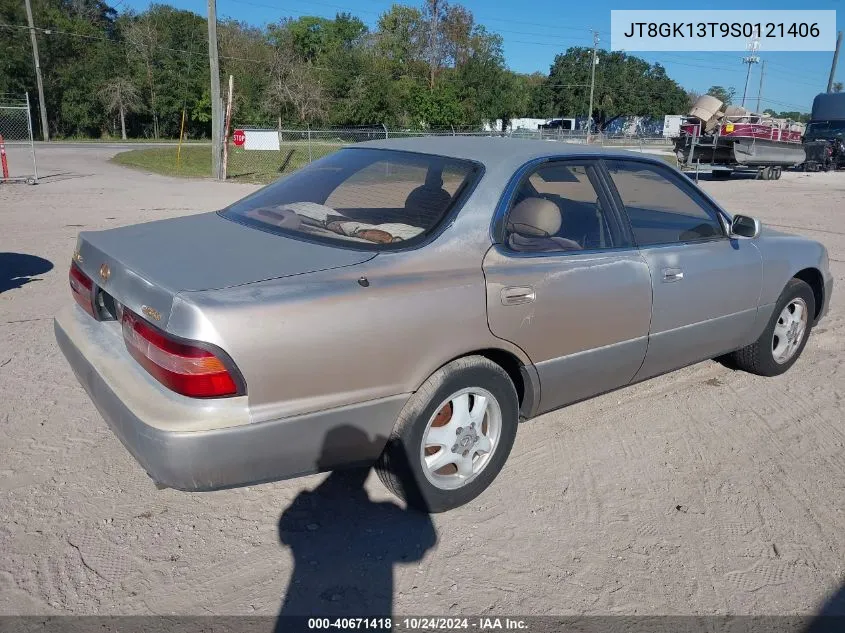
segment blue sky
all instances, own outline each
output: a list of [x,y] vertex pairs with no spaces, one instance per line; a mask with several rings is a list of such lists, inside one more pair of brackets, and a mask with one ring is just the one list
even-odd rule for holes
[[[746,0],[733,4],[725,2],[699,2],[682,6],[675,0],[613,0],[609,1],[535,0],[526,3],[515,0],[461,0],[462,4],[472,11],[477,22],[502,35],[507,63],[512,70],[519,72],[548,71],[556,53],[564,51],[571,46],[590,46],[592,41],[591,27],[600,31],[600,46],[610,47],[610,9],[668,9],[691,8],[712,10],[712,20],[718,20],[720,10],[731,8],[756,9],[797,9],[795,0]],[[767,52],[764,47],[759,54],[766,64],[761,107],[774,109],[809,111],[814,96],[826,87],[833,52]],[[308,15],[332,17],[338,12],[348,11],[374,28],[379,15],[390,7],[392,0],[218,0],[218,17],[230,17],[256,25],[277,21],[281,18]],[[742,53],[720,52],[633,53],[652,62],[658,61],[666,67],[670,76],[686,88],[702,92],[712,85],[734,86],[741,98],[747,69],[741,62]],[[845,0],[815,0],[805,8],[837,10],[837,28],[845,30]],[[206,0],[159,0],[205,16]],[[761,69],[759,63],[752,70],[746,106],[755,107]],[[115,0],[118,10],[128,7],[138,10],[148,7],[150,0]],[[845,52],[840,57],[836,80],[845,82]],[[419,4],[408,0],[403,4]]]

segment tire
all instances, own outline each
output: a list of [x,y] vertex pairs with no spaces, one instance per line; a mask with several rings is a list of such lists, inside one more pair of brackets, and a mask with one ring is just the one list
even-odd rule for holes
[[[415,508],[425,512],[443,512],[466,504],[486,489],[500,472],[513,446],[519,418],[519,403],[514,385],[507,373],[497,364],[482,356],[469,356],[452,361],[433,374],[410,399],[401,412],[386,446],[375,467],[378,476],[389,490]],[[443,464],[437,468],[425,467],[424,463]],[[459,463],[465,470],[465,475],[458,472]],[[490,451],[483,451],[482,446],[491,446]],[[476,420],[466,427],[466,420]],[[483,404],[483,412],[476,408]]]
[[[805,347],[811,331],[813,318],[815,314],[815,298],[812,290],[806,282],[793,278],[788,283],[779,298],[769,322],[760,337],[752,344],[733,353],[730,358],[739,369],[762,376],[775,376],[786,372],[797,360]],[[783,337],[779,336],[775,339],[776,329],[789,331],[789,319],[782,319],[787,308],[802,302],[806,317],[802,325],[796,325],[793,333],[800,331],[799,340],[788,345],[786,351],[790,353],[785,357],[776,353],[783,342]],[[786,322],[786,329],[781,323]]]
[[780,166],[773,168],[773,179],[776,180],[780,180],[781,178],[782,173],[782,169]]

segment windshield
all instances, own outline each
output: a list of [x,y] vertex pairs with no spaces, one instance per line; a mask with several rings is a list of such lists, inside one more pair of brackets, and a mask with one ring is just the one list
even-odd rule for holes
[[342,243],[349,246],[388,248],[408,246],[419,242],[438,225],[477,176],[479,170],[475,163],[445,157],[378,149],[346,148],[315,162],[237,202],[221,212],[224,217],[261,229]]
[[817,121],[809,123],[806,128],[805,137],[806,140],[824,139],[831,139],[835,137],[839,134],[845,135],[845,120],[830,120],[826,121]]

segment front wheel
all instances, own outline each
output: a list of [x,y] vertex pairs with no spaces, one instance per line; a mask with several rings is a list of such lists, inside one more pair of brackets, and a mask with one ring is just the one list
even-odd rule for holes
[[741,369],[762,376],[775,376],[786,372],[797,360],[804,348],[809,336],[815,312],[815,298],[812,290],[807,283],[799,279],[792,278],[781,294],[769,322],[760,337],[752,344],[733,353],[734,363]]
[[501,367],[484,357],[470,356],[453,361],[435,372],[410,399],[400,414],[393,432],[375,467],[379,477],[386,487],[410,505],[427,512],[442,512],[467,503],[484,491],[501,471],[513,445],[518,423],[518,398],[512,381]]

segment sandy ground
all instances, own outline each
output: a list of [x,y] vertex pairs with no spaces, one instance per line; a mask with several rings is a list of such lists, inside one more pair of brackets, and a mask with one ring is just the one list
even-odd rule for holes
[[[757,215],[769,224],[816,238],[827,244],[838,288],[829,317],[814,331],[802,358],[788,374],[774,379],[758,378],[708,362],[541,417],[522,426],[508,465],[493,486],[469,506],[431,518],[404,511],[371,474],[363,492],[330,495],[333,481],[324,475],[242,489],[196,495],[156,489],[100,418],[58,351],[52,332],[52,315],[70,300],[66,272],[77,232],[218,208],[252,190],[250,186],[170,179],[127,170],[105,162],[115,147],[39,147],[40,186],[0,186],[0,251],[36,255],[53,264],[0,297],[0,614],[277,614],[284,600],[321,611],[342,613],[391,609],[398,614],[810,614],[845,582],[845,364],[845,174],[785,174],[779,182],[738,180],[703,183],[731,211]],[[325,494],[308,493],[320,484]]]

